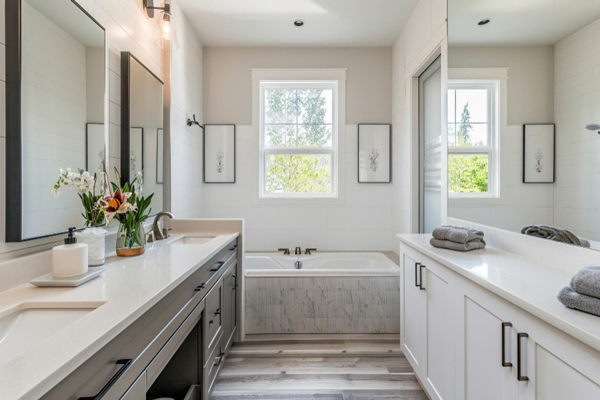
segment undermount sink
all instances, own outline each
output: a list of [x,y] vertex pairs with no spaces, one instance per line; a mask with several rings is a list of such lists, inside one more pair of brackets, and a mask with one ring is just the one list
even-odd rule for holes
[[201,237],[185,236],[171,243],[174,244],[196,244],[194,245],[204,244],[210,241],[216,237],[217,236],[213,236],[207,237],[208,236]]
[[99,307],[106,302],[24,302],[0,314],[0,366],[79,319]]

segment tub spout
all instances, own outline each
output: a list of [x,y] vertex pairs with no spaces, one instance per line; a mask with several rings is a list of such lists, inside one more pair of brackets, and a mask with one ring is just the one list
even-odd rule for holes
[[295,255],[301,255],[302,253],[301,247],[296,247],[295,250]]

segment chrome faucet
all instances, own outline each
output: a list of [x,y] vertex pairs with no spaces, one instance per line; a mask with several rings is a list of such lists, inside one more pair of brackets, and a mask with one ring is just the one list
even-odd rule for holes
[[301,255],[302,253],[302,251],[300,247],[296,247],[295,250],[295,255]]
[[170,237],[169,232],[172,228],[163,228],[162,231],[159,227],[159,223],[162,218],[162,217],[167,216],[171,219],[175,218],[174,217],[173,213],[167,212],[162,212],[158,214],[157,214],[154,221],[153,225],[153,229],[155,240],[160,240],[165,239]]

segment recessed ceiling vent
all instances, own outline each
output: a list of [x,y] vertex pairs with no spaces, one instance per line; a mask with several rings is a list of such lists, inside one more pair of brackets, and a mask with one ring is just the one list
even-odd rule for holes
[[478,22],[478,24],[479,26],[483,26],[489,24],[491,21],[491,19],[484,19]]
[[294,25],[297,27],[302,27],[304,25],[304,21],[300,19],[298,19],[294,21]]

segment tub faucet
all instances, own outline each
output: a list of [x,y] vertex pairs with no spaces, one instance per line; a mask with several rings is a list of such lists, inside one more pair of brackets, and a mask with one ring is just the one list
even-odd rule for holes
[[290,253],[290,252],[289,248],[279,248],[278,251],[283,251],[284,253],[282,254],[286,255],[289,255]]
[[306,248],[305,250],[305,254],[307,255],[311,255],[312,253],[312,251],[317,251],[317,249],[315,248]]
[[301,247],[296,247],[295,250],[295,255],[301,255],[302,252]]

